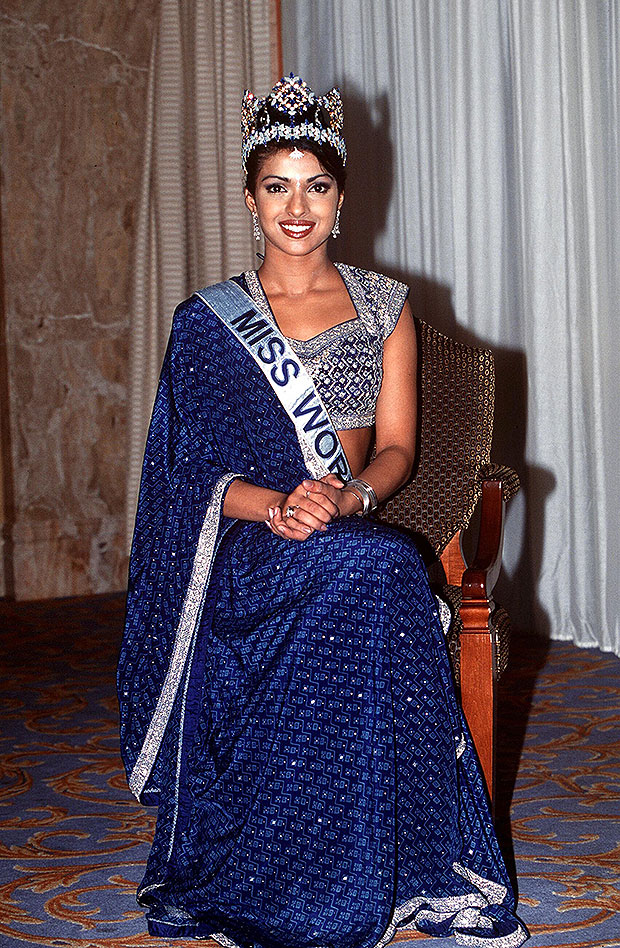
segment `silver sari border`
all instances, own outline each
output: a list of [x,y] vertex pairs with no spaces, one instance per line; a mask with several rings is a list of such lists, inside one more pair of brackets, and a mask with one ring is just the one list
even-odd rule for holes
[[[470,928],[478,924],[482,930],[492,928],[492,921],[481,916],[481,911],[493,905],[502,905],[508,892],[505,886],[483,877],[455,861],[452,866],[453,871],[471,883],[478,891],[455,896],[432,897],[415,896],[395,908],[382,938],[375,944],[374,948],[385,948],[392,940],[398,930],[418,930],[414,920],[406,921],[422,905],[428,906],[427,910],[418,914],[418,920],[426,919],[438,922],[454,917],[452,936],[457,944],[473,948],[519,948],[527,938],[525,930],[518,920],[514,930],[505,935],[477,936],[458,929]],[[242,948],[237,942],[220,932],[214,932],[207,935],[191,935],[197,939],[212,939],[224,948]],[[184,912],[183,922],[198,924],[198,920]],[[330,948],[316,944],[315,948]]]
[[219,478],[213,489],[200,532],[190,578],[177,627],[172,653],[164,682],[141,749],[128,781],[130,790],[139,800],[154,766],[184,670],[192,641],[202,613],[205,594],[211,573],[224,493],[231,481],[241,475],[228,472]]
[[457,944],[474,948],[518,948],[528,937],[523,927],[516,918],[517,926],[513,931],[505,935],[482,937],[460,931],[458,927],[467,928],[474,927],[477,922],[481,928],[492,927],[492,922],[488,918],[486,927],[480,915],[480,911],[493,905],[501,905],[509,892],[504,885],[483,877],[458,862],[454,862],[451,867],[453,871],[467,880],[477,891],[456,896],[433,897],[416,896],[396,907],[384,934],[373,948],[383,948],[391,942],[397,930],[418,930],[414,919],[407,922],[407,916],[412,915],[423,904],[429,908],[418,916],[418,920],[425,918],[438,922],[452,918],[452,936]]

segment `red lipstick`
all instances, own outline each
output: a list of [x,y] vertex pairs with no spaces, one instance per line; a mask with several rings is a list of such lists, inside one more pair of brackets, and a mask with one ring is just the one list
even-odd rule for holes
[[305,237],[311,232],[315,225],[313,221],[290,219],[291,220],[280,221],[279,225],[286,235],[293,239],[300,239]]

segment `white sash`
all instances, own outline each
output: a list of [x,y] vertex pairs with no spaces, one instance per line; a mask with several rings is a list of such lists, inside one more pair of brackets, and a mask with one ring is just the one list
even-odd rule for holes
[[[351,478],[351,472],[338,436],[310,377],[272,320],[259,311],[251,298],[232,280],[206,288],[196,294],[233,334],[259,366],[295,427],[305,463],[312,476],[317,479],[332,471],[347,481]],[[218,528],[224,494],[231,480],[240,475],[228,472],[218,480],[206,512],[198,542],[189,585],[185,595],[166,676],[143,744],[129,779],[130,790],[140,799],[153,768],[186,667],[200,620],[215,553]],[[182,735],[181,721],[179,743]]]
[[331,472],[348,481],[352,475],[338,436],[312,379],[272,319],[259,310],[253,299],[234,281],[229,280],[208,287],[195,293],[223,323],[251,356],[264,375],[295,427],[302,453],[312,475],[317,479]]

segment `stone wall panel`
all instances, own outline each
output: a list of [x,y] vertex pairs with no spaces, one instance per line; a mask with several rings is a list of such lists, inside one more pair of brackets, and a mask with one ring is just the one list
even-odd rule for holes
[[47,0],[5,0],[0,21],[2,49],[2,232],[12,468],[14,485],[13,562],[17,598],[36,598],[108,591],[124,587],[126,563],[124,531],[129,306],[135,209],[140,183],[147,72],[158,1],[86,0],[80,4]]

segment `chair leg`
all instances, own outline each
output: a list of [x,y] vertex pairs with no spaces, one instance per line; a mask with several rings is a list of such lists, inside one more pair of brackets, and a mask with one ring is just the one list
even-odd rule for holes
[[[494,647],[488,624],[488,603],[471,603],[463,602],[461,608],[464,628],[461,637],[460,666],[462,707],[476,748],[486,782],[490,801],[494,804],[495,777],[496,685],[494,675]],[[487,612],[485,621],[482,612]]]

